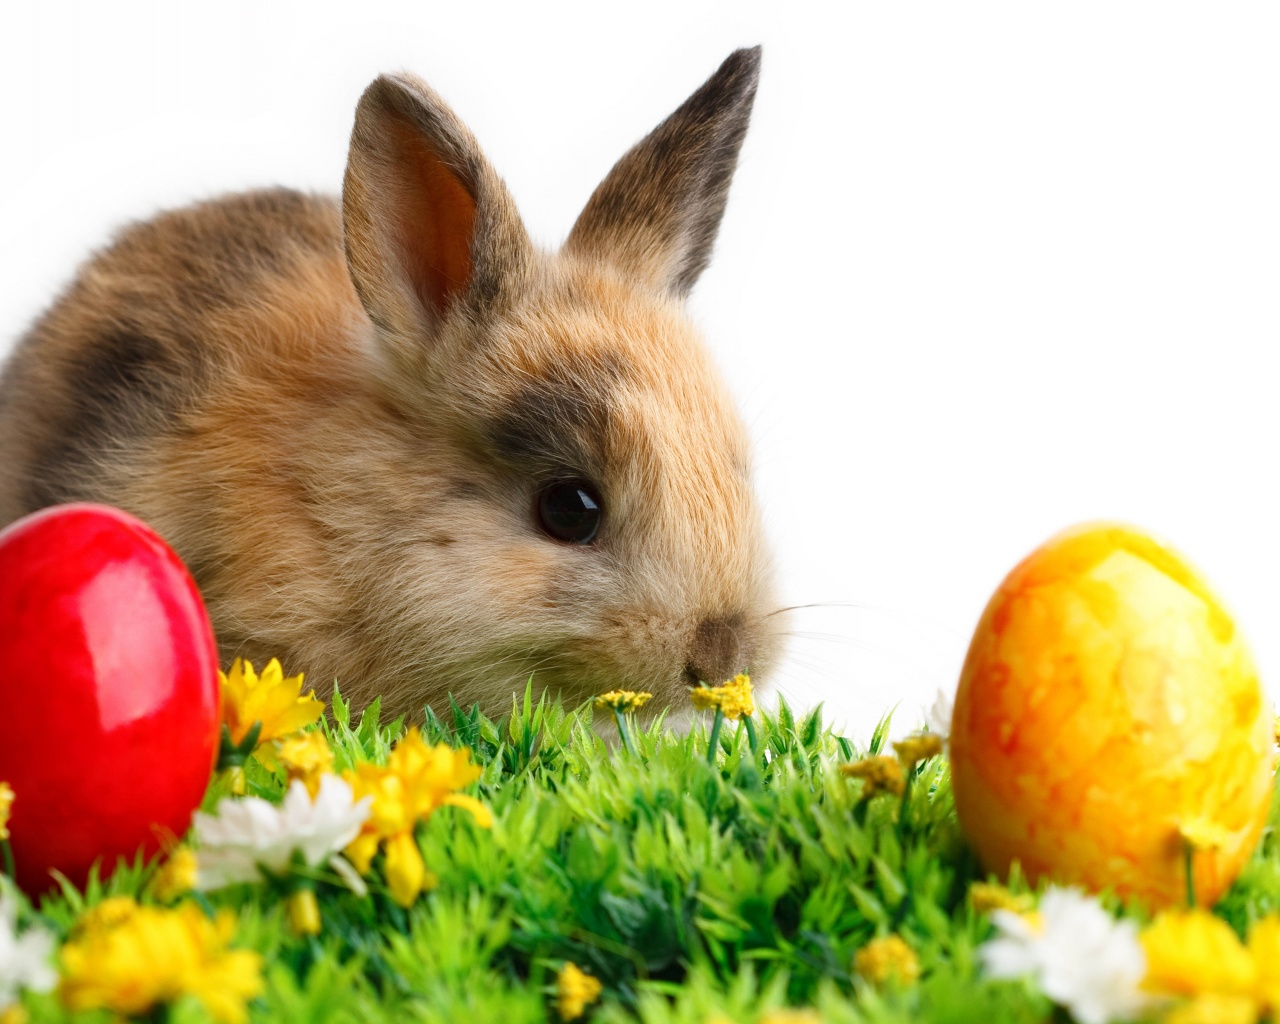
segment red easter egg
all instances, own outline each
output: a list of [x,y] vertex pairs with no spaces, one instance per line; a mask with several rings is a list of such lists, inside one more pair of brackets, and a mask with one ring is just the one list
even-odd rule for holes
[[209,783],[218,744],[220,703],[216,649],[209,620],[196,586],[179,558],[151,528],[118,509],[88,504],[69,504],[41,510],[0,531],[0,778],[16,792],[9,826],[19,885],[32,894],[53,886],[52,868],[82,886],[95,859],[106,876],[121,857],[158,851],[162,835],[183,835]]

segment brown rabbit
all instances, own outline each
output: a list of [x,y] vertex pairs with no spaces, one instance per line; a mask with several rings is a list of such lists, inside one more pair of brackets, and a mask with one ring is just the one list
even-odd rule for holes
[[499,712],[528,678],[573,702],[613,687],[653,690],[656,705],[680,701],[691,682],[768,671],[780,647],[770,568],[751,488],[746,433],[682,306],[710,255],[756,90],[760,50],[738,50],[678,110],[622,158],[593,194],[559,254],[533,247],[510,196],[469,132],[433,91],[411,75],[380,76],[359,102],[341,201],[279,189],[220,198],[132,226],[95,258],[17,347],[0,380],[0,525],[49,504],[83,499],[121,506],[152,524],[184,558],[204,593],[223,657],[276,658],[324,688],[335,678],[358,704],[380,694],[390,712],[412,711],[452,693]]

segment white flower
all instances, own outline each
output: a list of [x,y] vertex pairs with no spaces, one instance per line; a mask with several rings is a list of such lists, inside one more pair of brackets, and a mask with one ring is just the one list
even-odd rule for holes
[[57,975],[50,962],[55,945],[54,935],[39,927],[30,927],[19,936],[16,932],[17,905],[7,892],[0,892],[0,1012],[17,1002],[20,987],[37,992],[49,992],[57,981]]
[[1033,975],[1044,995],[1066,1008],[1080,1024],[1106,1024],[1110,1021],[1133,1019],[1147,1006],[1147,999],[1138,988],[1147,968],[1134,921],[1116,921],[1098,901],[1075,890],[1050,887],[1041,898],[1038,915],[1026,916],[1003,910],[992,911],[991,918],[1000,934],[977,950],[988,978],[1011,978]]
[[286,874],[296,851],[311,868],[334,860],[336,854],[355,838],[370,812],[370,796],[354,803],[350,785],[339,777],[328,773],[320,778],[319,792],[313,802],[302,780],[294,780],[279,807],[258,797],[221,799],[214,815],[196,813],[194,827],[197,843],[197,889],[210,890],[238,883],[261,881],[261,868],[275,875]]
[[939,687],[933,704],[926,713],[926,728],[928,732],[938,735],[945,740],[949,739],[951,729],[954,706],[954,696]]

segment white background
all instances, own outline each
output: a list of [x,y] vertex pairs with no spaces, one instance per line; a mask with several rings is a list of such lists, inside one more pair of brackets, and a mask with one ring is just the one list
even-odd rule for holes
[[555,246],[609,165],[698,85],[735,46],[765,44],[763,83],[715,258],[690,302],[756,436],[758,479],[789,602],[839,603],[801,613],[780,689],[803,705],[822,700],[861,737],[897,701],[906,728],[939,686],[950,688],[987,595],[1015,562],[1057,529],[1087,518],[1126,519],[1168,538],[1208,575],[1241,619],[1273,695],[1280,687],[1280,416],[1274,359],[1280,328],[1280,8],[1259,4],[1095,3],[707,4],[364,3],[345,5],[222,1],[206,5],[8,4],[0,28],[0,353],[67,280],[75,264],[123,221],[217,192],[277,183],[332,192],[339,187],[354,102],[379,71],[413,69],[440,90],[474,130],[513,192],[536,239]]

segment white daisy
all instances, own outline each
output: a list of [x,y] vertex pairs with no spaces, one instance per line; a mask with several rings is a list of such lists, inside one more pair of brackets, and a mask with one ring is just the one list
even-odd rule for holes
[[1138,987],[1147,969],[1135,922],[1115,920],[1098,901],[1075,890],[1050,887],[1041,899],[1038,914],[1026,916],[1003,910],[992,911],[991,918],[1000,934],[977,950],[988,978],[1015,978],[1031,974],[1047,997],[1065,1007],[1080,1024],[1106,1024],[1110,1021],[1133,1019],[1147,1006],[1147,1000]]
[[333,866],[337,854],[355,838],[370,812],[370,796],[355,803],[350,785],[337,775],[327,774],[320,778],[319,792],[313,802],[302,780],[294,780],[280,806],[256,797],[222,799],[213,815],[197,813],[193,824],[197,841],[197,889],[210,890],[238,883],[261,881],[262,869],[276,876],[287,873],[296,850],[308,866],[315,867],[327,863]]
[[51,965],[51,957],[55,947],[55,939],[51,933],[37,926],[28,928],[19,936],[16,931],[17,905],[10,893],[0,891],[0,1013],[17,1001],[20,988],[40,992],[49,992],[57,981],[57,973]]

